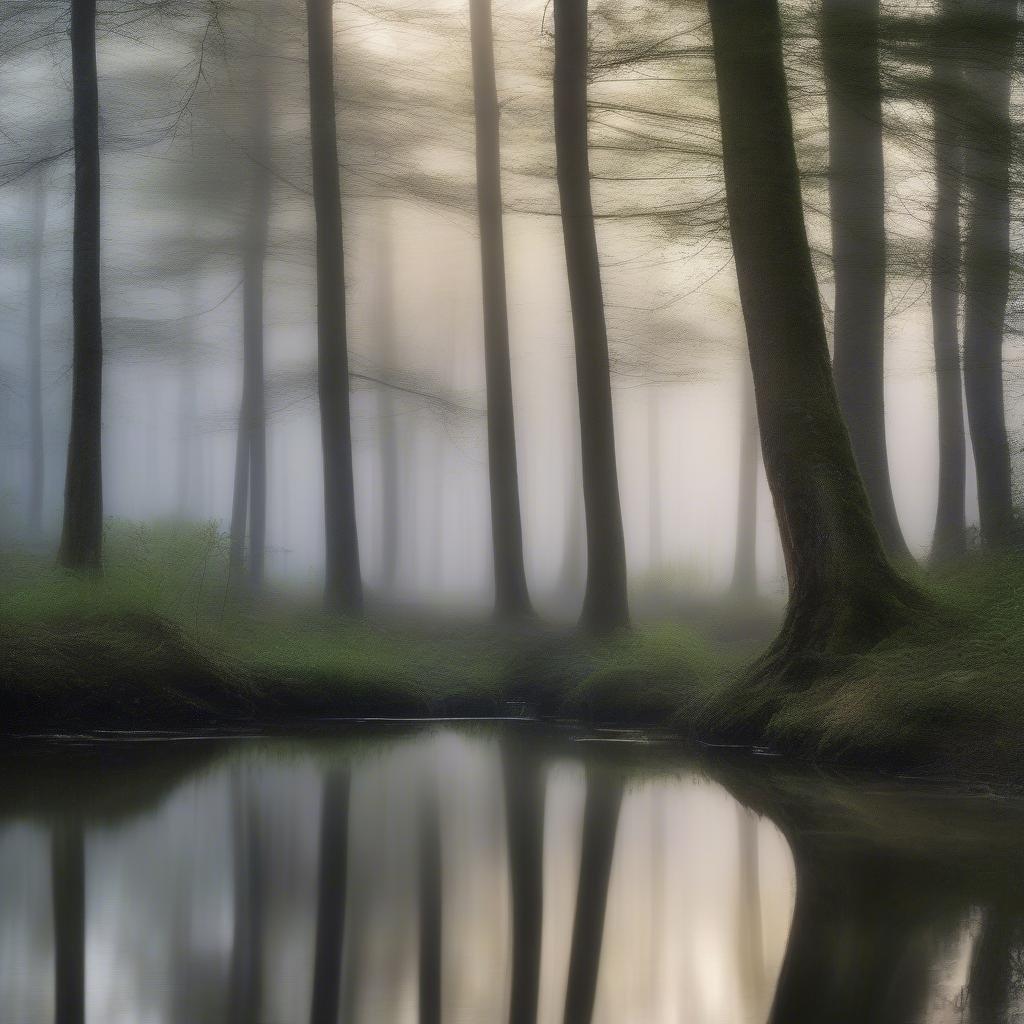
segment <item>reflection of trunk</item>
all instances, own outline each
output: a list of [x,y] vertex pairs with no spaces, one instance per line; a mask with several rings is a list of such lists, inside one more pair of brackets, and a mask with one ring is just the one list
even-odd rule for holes
[[54,826],[51,842],[51,859],[55,957],[55,1024],[85,1024],[85,865],[84,838],[81,826],[76,823],[64,823]]
[[[230,556],[232,578],[237,581],[245,567],[248,584],[255,592],[262,588],[265,562],[266,506],[266,439],[264,361],[264,274],[271,198],[269,92],[263,62],[257,59],[255,80],[252,84],[250,119],[253,140],[251,204],[243,239],[243,391],[238,423]],[[257,22],[256,37],[262,39],[265,35],[262,23]],[[245,540],[248,525],[248,565],[245,564]]]
[[228,1018],[231,1024],[247,1024],[260,1019],[262,958],[262,905],[263,871],[260,836],[260,823],[255,793],[239,774],[232,781],[234,876],[234,932],[230,971],[230,990],[228,1002]]
[[[397,405],[392,389],[385,386],[378,389],[381,473],[381,583],[386,592],[392,592],[396,589],[400,545],[398,443],[396,427]],[[393,273],[393,253],[390,217],[387,211],[383,214],[384,221],[379,230],[378,273],[378,293],[376,297],[376,315],[381,368],[386,381],[393,372],[395,360]]]
[[312,163],[315,214],[318,315],[318,380],[323,458],[326,557],[325,604],[330,609],[358,615],[362,610],[363,600],[357,533],[353,469],[345,299],[344,255],[334,88],[334,38],[331,0],[307,0],[307,15]]
[[623,791],[621,781],[599,768],[590,768],[587,775],[587,788],[583,822],[580,869],[568,975],[564,1020],[565,1024],[590,1024],[595,1003],[605,917],[619,814]]
[[739,823],[739,863],[738,896],[739,972],[749,1020],[758,1019],[761,1012],[765,983],[764,958],[759,874],[758,818],[743,805],[738,805]]
[[28,484],[27,523],[30,531],[37,535],[41,530],[44,481],[44,456],[42,397],[42,321],[43,299],[42,273],[46,208],[46,178],[42,164],[36,171],[33,192],[32,217],[33,233],[28,302],[29,321],[27,334],[28,350],[28,455],[29,461]]
[[964,373],[967,409],[976,466],[981,533],[986,544],[1005,542],[1012,529],[1012,501],[1009,450],[1004,413],[1002,346],[1010,278],[1010,171],[1012,152],[1012,124],[1010,116],[1011,73],[1016,39],[1017,0],[976,0],[970,7],[984,18],[985,46],[978,65],[968,70],[968,83],[975,92],[979,108],[971,112],[965,171],[970,192],[965,244]]
[[744,383],[743,387],[736,541],[732,588],[734,596],[743,599],[754,598],[757,592],[756,553],[757,531],[757,491],[759,460],[759,437],[756,406],[752,387],[744,369]]
[[496,614],[505,618],[530,614],[524,563],[511,374],[503,237],[500,168],[499,110],[495,78],[490,0],[470,0],[470,15],[476,136],[476,165],[481,254],[490,495]]
[[98,89],[96,59],[96,0],[76,0],[71,6],[71,41],[73,86],[75,178],[74,236],[73,245],[73,348],[71,418],[67,458],[63,523],[58,561],[64,568],[99,570],[101,561],[103,511],[101,457],[102,330],[100,288],[100,181]]
[[626,557],[617,476],[607,331],[590,186],[587,103],[588,47],[587,0],[554,0],[555,39],[554,107],[557,174],[575,344],[581,435],[583,486],[587,531],[588,569],[582,616],[583,626],[605,633],[628,624]]
[[442,875],[439,795],[436,780],[431,776],[426,779],[421,792],[418,821],[419,841],[419,1024],[440,1024],[442,988]]
[[[966,548],[965,493],[966,469],[966,448],[958,326],[960,263],[960,210],[963,156],[959,129],[962,74],[957,59],[941,46],[933,65],[936,197],[932,229],[931,296],[936,379],[939,446],[938,499],[931,557],[939,561],[960,556]],[[948,16],[954,11],[953,0],[942,0],[941,15]]]
[[350,777],[347,767],[331,770],[324,780],[321,809],[320,855],[311,1017],[311,1024],[336,1024],[339,1004],[341,962],[345,914],[348,849],[348,828]]
[[785,78],[777,0],[710,0],[730,225],[754,380],[763,455],[785,550],[791,597],[784,626],[761,669],[788,668],[807,650],[839,652],[873,642],[905,621],[918,597],[894,572],[885,557],[840,415],[830,367],[823,318],[806,235]]
[[1019,940],[1019,926],[1017,916],[1003,907],[994,905],[985,911],[980,931],[973,948],[968,981],[969,1024],[1005,1024],[1010,1018],[1008,1014],[1013,978],[1013,963]]
[[540,979],[543,914],[543,877],[544,777],[540,760],[511,740],[503,748],[504,789],[506,805],[512,920],[512,968],[509,1024],[536,1024]]
[[879,63],[879,0],[825,0],[823,7],[822,43],[829,122],[829,177],[835,282],[835,386],[857,463],[883,544],[893,557],[909,557],[896,514],[888,466],[884,409],[884,341],[886,258],[882,102]]

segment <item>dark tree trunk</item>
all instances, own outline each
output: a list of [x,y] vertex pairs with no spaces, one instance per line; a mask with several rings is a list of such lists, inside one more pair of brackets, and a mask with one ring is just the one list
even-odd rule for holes
[[419,1024],[440,1024],[442,1013],[442,875],[439,795],[436,780],[428,776],[422,789],[418,817],[419,841],[418,851],[419,887]]
[[511,739],[503,746],[502,754],[507,823],[512,919],[512,965],[509,1024],[536,1024],[539,998],[543,920],[543,889],[544,777],[542,764],[536,755]]
[[41,532],[45,471],[44,433],[42,403],[42,356],[43,338],[42,327],[43,293],[42,272],[45,241],[46,193],[46,174],[41,166],[36,173],[33,191],[32,214],[33,235],[28,302],[27,359],[28,399],[28,430],[29,448],[27,522],[30,532],[37,535]]
[[[378,391],[378,404],[380,429],[381,513],[381,582],[386,591],[393,593],[397,586],[400,548],[399,493],[400,482],[397,425],[398,408],[392,389],[383,385]],[[381,368],[386,382],[395,367],[393,265],[394,258],[389,212],[385,211],[379,234],[378,269],[378,293],[376,297],[376,312]]]
[[496,88],[491,17],[491,0],[470,0],[470,15],[475,115],[477,188],[481,254],[490,495],[496,614],[506,619],[527,616],[531,611],[525,574],[514,420],[503,237],[498,97]]
[[732,590],[735,597],[746,600],[757,596],[757,493],[760,441],[755,400],[752,386],[749,382],[744,367],[737,517],[737,528]]
[[361,614],[363,605],[354,490],[346,319],[343,237],[334,89],[334,38],[331,0],[307,0],[307,15],[312,164],[315,214],[318,315],[318,382],[323,456],[326,560],[325,605],[332,610],[350,614]]
[[555,0],[554,120],[557,175],[575,344],[581,435],[583,486],[587,534],[587,581],[581,621],[585,627],[603,634],[629,624],[625,549],[617,475],[607,331],[591,195],[588,144],[587,86],[588,68],[588,20],[586,0]]
[[228,1024],[250,1024],[260,1019],[261,1005],[263,942],[262,926],[263,868],[258,807],[255,794],[238,773],[232,780],[234,888],[234,930],[230,968],[228,1011]]
[[328,774],[323,782],[321,821],[319,876],[317,894],[317,912],[311,1016],[311,1024],[336,1024],[338,1017],[347,881],[350,778],[348,769],[335,769]]
[[838,406],[829,360],[824,324],[805,228],[784,69],[777,0],[710,0],[730,227],[754,381],[764,461],[776,509],[790,584],[790,598],[783,630],[759,667],[763,675],[800,668],[801,656],[840,653],[873,643],[906,621],[920,596],[894,572],[883,551]]
[[58,561],[64,568],[100,571],[101,565],[103,515],[101,454],[102,332],[100,293],[100,182],[98,89],[96,55],[96,0],[71,0],[71,31],[75,173],[75,192],[73,258],[73,350],[71,420],[68,448],[62,533]]
[[243,582],[245,570],[245,544],[247,524],[250,461],[248,451],[248,431],[244,428],[249,418],[247,411],[247,397],[244,381],[236,443],[232,508],[229,545],[228,587],[235,587]]
[[1011,74],[1017,33],[1017,0],[977,0],[971,6],[983,22],[981,51],[967,73],[968,84],[975,94],[977,109],[970,111],[965,170],[969,199],[965,245],[964,376],[967,410],[975,459],[982,540],[993,546],[1006,542],[1013,531],[1011,471],[1004,409],[1002,347],[1010,279],[1010,172],[1013,130],[1010,118]]
[[86,913],[84,836],[80,824],[66,823],[54,827],[51,842],[51,865],[55,960],[55,1024],[85,1024],[85,929]]
[[568,972],[564,1024],[590,1024],[593,1017],[603,938],[605,915],[623,790],[621,781],[599,768],[590,768],[587,774],[587,792],[584,812],[580,869]]
[[879,0],[823,0],[822,44],[829,123],[829,178],[835,283],[834,354],[833,370],[839,402],[849,432],[851,444],[883,544],[891,557],[910,558],[895,510],[888,465],[884,408],[884,338],[886,271],[885,205],[881,82],[879,64]]
[[[966,482],[966,444],[959,343],[960,245],[960,214],[963,162],[960,127],[963,78],[959,60],[944,46],[936,54],[933,68],[936,194],[932,236],[931,297],[936,378],[939,446],[938,497],[931,558],[940,561],[962,556],[966,550],[965,486]],[[948,17],[953,7],[952,0],[944,0],[939,12]]]

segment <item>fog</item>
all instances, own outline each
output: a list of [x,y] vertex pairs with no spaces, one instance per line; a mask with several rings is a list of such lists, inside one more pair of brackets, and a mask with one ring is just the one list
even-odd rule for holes
[[[316,287],[303,10],[293,3],[154,5],[155,13],[111,1],[99,9],[105,375],[102,418],[104,514],[107,519],[212,521],[229,530],[242,376],[242,258],[255,180],[262,169],[271,179],[264,308],[268,581],[277,586],[318,588],[323,572],[325,522],[316,380]],[[364,579],[372,592],[400,601],[486,606],[492,587],[481,281],[473,170],[473,104],[468,15],[461,4],[426,1],[339,7],[335,12],[339,143],[344,219],[356,509]],[[616,451],[631,589],[658,584],[678,592],[722,590],[732,577],[737,525],[741,409],[750,374],[723,209],[709,39],[701,4],[657,7],[645,25],[635,4],[607,3],[594,11],[591,146],[598,237],[612,356]],[[70,399],[72,181],[68,46],[59,12],[41,0],[17,5],[0,64],[0,87],[9,99],[0,121],[0,527],[6,537],[53,542],[60,529]],[[517,2],[494,8],[504,198],[505,260],[524,548],[530,590],[539,606],[572,613],[583,591],[583,522],[571,320],[551,142],[551,16],[542,2]],[[920,154],[932,120],[925,105],[895,95],[886,114],[916,129],[886,136],[887,232],[899,265],[888,280],[885,395],[889,466],[901,525],[914,555],[928,554],[935,515],[938,445],[928,275],[902,254],[928,239],[932,167]],[[827,126],[815,42],[797,33],[787,43],[808,221],[827,316],[832,303],[827,194],[820,170]],[[27,526],[31,474],[26,333],[31,316],[32,264],[41,258],[44,485],[40,537]],[[758,578],[763,591],[783,595],[785,570],[763,470],[758,487]],[[392,432],[398,464],[396,577],[388,580],[383,450]],[[1008,428],[1020,432],[1019,340],[1007,335]],[[637,63],[636,53],[671,19],[677,53],[658,65]],[[968,523],[978,519],[973,467],[968,465]],[[263,159],[254,154],[263,118],[270,136]],[[798,4],[786,9],[794,25],[805,15]]]

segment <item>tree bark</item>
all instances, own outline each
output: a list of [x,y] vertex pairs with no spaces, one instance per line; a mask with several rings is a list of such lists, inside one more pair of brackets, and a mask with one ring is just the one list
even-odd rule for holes
[[531,613],[524,563],[512,386],[503,236],[498,96],[496,86],[490,0],[470,0],[470,17],[475,117],[478,214],[480,232],[488,438],[488,455],[496,614],[502,618],[521,618]]
[[307,0],[311,141],[315,216],[318,313],[318,382],[323,456],[326,560],[325,604],[328,609],[349,614],[360,614],[364,605],[357,534],[350,413],[343,237],[334,89],[334,44],[332,0]]
[[790,599],[782,631],[759,666],[761,674],[788,673],[823,654],[844,652],[875,643],[909,618],[919,595],[894,572],[883,551],[838,405],[830,364],[823,318],[807,240],[784,69],[777,0],[710,0],[730,228],[753,375],[764,462],[778,518],[790,585]]
[[348,823],[350,792],[350,776],[347,767],[331,771],[324,780],[322,797],[319,876],[317,895],[317,910],[311,1014],[311,1024],[336,1024],[338,1017],[342,955],[344,932],[348,854]]
[[45,472],[44,430],[42,404],[42,356],[43,338],[42,327],[43,293],[42,272],[45,241],[46,195],[47,180],[44,167],[37,168],[33,185],[32,212],[33,235],[28,303],[27,358],[28,400],[28,481],[27,524],[30,532],[37,536],[41,533]]
[[971,5],[982,21],[984,38],[980,53],[967,72],[968,83],[974,92],[977,109],[971,112],[965,170],[970,193],[965,243],[964,376],[967,410],[976,467],[981,534],[986,545],[1007,543],[1013,532],[1012,485],[1004,406],[1002,348],[1010,279],[1010,169],[1012,154],[1012,126],[1010,115],[1012,67],[1017,34],[1017,0],[977,0]]
[[555,0],[554,120],[557,176],[575,344],[580,420],[584,501],[587,532],[587,580],[581,624],[600,634],[629,625],[626,561],[617,474],[607,332],[590,185],[587,101],[588,51],[587,0]]
[[51,866],[55,959],[55,1024],[85,1024],[85,942],[86,912],[84,835],[79,822],[55,824],[51,840]]
[[839,402],[880,536],[890,557],[910,558],[899,524],[892,493],[887,454],[884,406],[884,336],[886,283],[885,184],[883,152],[882,97],[879,62],[879,0],[823,0],[822,43],[829,125],[829,182],[835,282],[834,349],[833,369]]
[[58,561],[64,568],[99,572],[101,565],[103,516],[101,447],[102,385],[102,332],[100,278],[100,180],[98,87],[96,53],[96,0],[71,0],[71,32],[75,174],[75,194],[73,252],[73,350],[71,416],[68,448],[62,533]]
[[[959,341],[959,306],[961,258],[960,213],[963,170],[963,151],[960,126],[963,74],[957,57],[941,44],[933,64],[936,198],[932,229],[931,297],[937,393],[939,452],[938,498],[932,548],[932,560],[943,561],[962,556],[966,550],[966,443]],[[948,17],[953,7],[951,0],[943,0],[939,15]]]
[[733,596],[742,599],[749,599],[757,596],[757,492],[760,443],[755,399],[752,386],[744,369],[740,450],[736,542],[732,588]]

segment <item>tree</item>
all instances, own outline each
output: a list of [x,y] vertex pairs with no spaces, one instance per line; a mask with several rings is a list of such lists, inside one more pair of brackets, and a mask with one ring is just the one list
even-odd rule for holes
[[977,44],[965,74],[975,100],[966,141],[965,171],[969,197],[964,255],[965,275],[964,328],[964,380],[968,418],[976,467],[982,540],[991,545],[1006,543],[1014,529],[1009,451],[1004,410],[1002,349],[1010,278],[1010,171],[1013,137],[1010,109],[1012,70],[1018,28],[1016,0],[973,0],[971,5],[977,20]]
[[758,667],[762,677],[798,668],[804,657],[851,651],[878,641],[906,620],[921,603],[918,593],[897,575],[884,554],[840,412],[830,366],[823,316],[805,228],[784,69],[777,0],[710,0],[729,223],[753,376],[764,461],[778,519],[790,585],[789,605],[781,632]]
[[604,634],[629,624],[625,549],[617,474],[607,332],[590,184],[587,103],[588,45],[587,0],[555,0],[554,106],[556,170],[574,334],[581,437],[582,476],[587,537],[587,579],[581,622],[587,628]]
[[307,0],[307,17],[312,164],[316,233],[316,265],[318,316],[318,379],[323,457],[326,561],[325,603],[328,608],[351,614],[361,614],[363,603],[355,505],[350,412],[343,239],[334,85],[333,0]]
[[488,456],[496,613],[502,618],[519,618],[531,614],[524,562],[513,403],[503,237],[499,119],[499,108],[495,76],[490,0],[470,0],[470,18],[475,118],[478,215],[480,235],[488,437]]
[[884,334],[886,282],[885,179],[883,156],[882,96],[879,67],[879,0],[823,0],[822,43],[829,125],[829,181],[835,286],[834,373],[839,402],[880,536],[890,556],[909,558],[895,510],[888,467],[884,407]]
[[37,535],[41,532],[45,471],[45,456],[42,399],[42,358],[43,336],[42,328],[43,294],[42,269],[45,240],[46,198],[47,177],[44,166],[40,165],[35,171],[32,200],[32,245],[28,305],[27,346],[29,468],[27,522],[30,531]]
[[734,596],[745,600],[757,595],[757,494],[759,459],[758,451],[759,437],[756,406],[752,387],[744,371],[742,407],[736,541],[732,588]]
[[85,1024],[85,932],[86,912],[84,831],[80,821],[73,819],[53,825],[51,840],[51,866],[55,963],[55,1021],[59,1024]]
[[73,254],[73,347],[71,420],[68,448],[62,533],[58,557],[60,565],[69,569],[99,571],[101,567],[103,512],[101,450],[102,330],[100,295],[100,193],[99,112],[96,49],[96,0],[71,0],[71,32],[75,182]]
[[[932,559],[944,560],[962,555],[966,549],[965,485],[966,481],[966,444],[959,342],[959,310],[961,258],[960,220],[963,162],[960,103],[963,97],[963,74],[956,41],[951,45],[939,40],[933,60],[933,69],[936,197],[932,223],[931,299],[935,361],[939,442],[939,467],[938,498],[932,548]],[[943,0],[939,13],[948,20],[955,6],[955,0]]]

